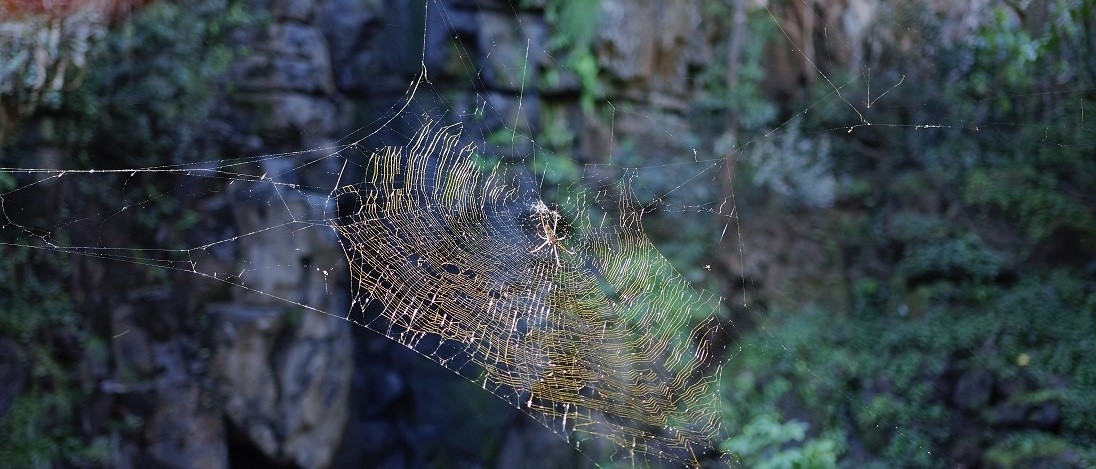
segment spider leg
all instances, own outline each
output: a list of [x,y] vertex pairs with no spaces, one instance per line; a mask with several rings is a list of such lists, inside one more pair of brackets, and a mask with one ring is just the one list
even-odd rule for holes
[[551,244],[551,240],[549,239],[545,239],[544,243],[543,243],[536,248],[528,252],[530,253],[534,253]]

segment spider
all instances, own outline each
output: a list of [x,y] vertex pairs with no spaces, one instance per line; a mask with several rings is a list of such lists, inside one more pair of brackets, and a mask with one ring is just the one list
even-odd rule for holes
[[575,253],[565,247],[560,243],[568,237],[566,236],[557,236],[558,223],[561,216],[557,211],[549,209],[541,200],[532,209],[537,213],[542,233],[538,233],[538,237],[544,241],[534,249],[529,251],[529,253],[535,253],[546,247],[551,248],[558,268],[562,266],[559,256],[560,249],[571,254]]

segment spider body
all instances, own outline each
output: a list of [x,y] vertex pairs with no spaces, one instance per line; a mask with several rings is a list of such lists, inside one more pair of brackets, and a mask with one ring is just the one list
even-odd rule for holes
[[562,266],[559,256],[559,249],[571,254],[575,254],[560,243],[568,237],[558,235],[557,230],[559,221],[562,216],[556,211],[548,208],[543,201],[538,201],[533,208],[538,217],[539,227],[538,237],[543,241],[540,245],[528,252],[535,253],[546,248],[551,249],[556,262],[557,268]]

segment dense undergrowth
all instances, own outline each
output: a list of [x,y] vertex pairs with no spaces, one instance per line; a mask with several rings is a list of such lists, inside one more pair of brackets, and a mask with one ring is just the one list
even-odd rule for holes
[[[804,133],[830,139],[833,169],[840,181],[832,209],[800,209],[825,247],[821,259],[844,278],[841,291],[799,290],[790,301],[771,307],[765,324],[745,339],[773,345],[743,349],[729,369],[728,420],[749,431],[755,410],[770,408],[785,425],[810,423],[802,446],[771,439],[769,446],[753,445],[771,455],[816,443],[832,444],[846,466],[931,467],[957,464],[984,467],[1086,467],[1096,461],[1091,442],[1096,439],[1096,367],[1089,358],[1096,347],[1096,204],[1090,189],[1096,185],[1096,134],[1081,116],[1094,110],[1096,75],[1092,38],[1096,33],[1096,2],[1054,2],[1044,22],[1021,22],[1019,12],[1003,6],[964,44],[910,50],[890,49],[891,63],[872,64],[875,76],[907,74],[885,102],[920,104],[915,107],[877,105],[867,119],[896,126],[860,126],[839,139],[829,130],[848,124],[841,105],[806,113],[798,124]],[[911,9],[899,13],[929,38],[944,28],[936,17]],[[788,109],[806,106],[834,90],[825,82]],[[745,174],[740,186],[772,195]],[[798,457],[779,467],[815,466]],[[933,67],[908,67],[920,59]],[[915,128],[928,123],[940,128]]]

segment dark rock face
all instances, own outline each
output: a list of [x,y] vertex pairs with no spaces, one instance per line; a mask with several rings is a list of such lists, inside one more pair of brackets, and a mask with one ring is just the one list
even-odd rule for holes
[[16,396],[20,394],[26,381],[28,371],[25,354],[16,342],[6,337],[0,337],[0,421],[9,413],[12,403]]
[[[952,423],[961,437],[950,442],[948,455],[962,465],[971,467],[991,464],[987,460],[986,447],[1003,438],[999,435],[1033,430],[1058,431],[1062,425],[1061,405],[1054,393],[1038,389],[1031,377],[1022,375],[1006,378],[995,376],[990,370],[979,368],[952,368],[934,379],[939,398],[949,401],[955,411]],[[1049,467],[1076,467],[1075,462],[1070,462],[1073,455],[1068,452],[1048,457]],[[1046,463],[1028,459],[1023,461],[1024,467]]]
[[321,7],[313,0],[257,0],[255,7],[272,12],[271,23],[257,31],[244,31],[237,34],[241,42],[254,51],[233,65],[230,77],[233,92],[225,108],[226,114],[237,126],[236,132],[258,136],[265,140],[259,151],[307,148],[316,139],[329,138],[336,130],[338,114],[334,101],[335,81],[331,60],[332,54],[318,20]]
[[690,68],[706,66],[710,60],[710,48],[702,34],[697,34],[701,29],[701,1],[676,2],[672,8],[657,0],[630,1],[603,1],[597,43],[599,64],[604,67],[610,94],[618,99],[625,99],[679,112],[688,108],[694,92],[688,72]]
[[336,446],[341,439],[346,420],[351,367],[349,330],[341,319],[317,313],[301,315],[297,324],[290,324],[289,313],[283,308],[248,308],[235,305],[224,305],[210,312],[217,327],[217,347],[212,359],[211,371],[218,384],[227,419],[247,441],[271,461],[302,467],[325,467],[330,464]]
[[277,23],[268,30],[266,43],[252,55],[243,58],[235,66],[236,75],[234,80],[242,91],[265,92],[284,92],[291,91],[305,94],[322,95],[330,94],[334,87],[328,55],[324,38],[315,27],[297,23]]
[[[112,314],[113,328],[122,331],[112,343],[117,369],[115,376],[102,382],[100,387],[104,397],[115,403],[123,419],[138,419],[144,422],[139,431],[139,444],[126,440],[120,443],[114,464],[118,467],[226,467],[227,449],[223,422],[204,358],[204,350],[186,328],[166,336],[150,333],[138,324],[137,318],[148,315],[148,311],[138,311],[139,302],[119,305]],[[94,411],[94,403],[86,412]]]
[[966,409],[975,409],[980,408],[989,402],[993,389],[994,381],[993,376],[988,370],[976,369],[967,372],[961,375],[956,385],[953,397],[953,401],[958,407]]
[[144,461],[134,461],[134,465],[140,467],[149,462],[158,466],[183,468],[192,467],[225,467],[227,449],[222,421],[208,401],[202,402],[208,395],[195,384],[188,385],[160,383],[157,393],[163,405],[158,406],[144,426],[144,437],[151,444],[145,449],[147,456]]

